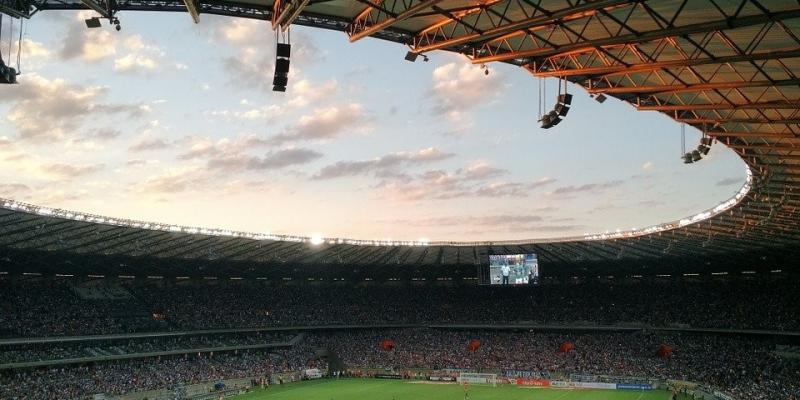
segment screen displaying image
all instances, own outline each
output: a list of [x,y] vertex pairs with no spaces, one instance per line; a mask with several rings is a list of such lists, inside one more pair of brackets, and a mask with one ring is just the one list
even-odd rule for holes
[[533,284],[538,283],[539,273],[538,259],[536,254],[515,254],[511,255],[489,255],[489,276],[490,284],[497,285],[510,285]]

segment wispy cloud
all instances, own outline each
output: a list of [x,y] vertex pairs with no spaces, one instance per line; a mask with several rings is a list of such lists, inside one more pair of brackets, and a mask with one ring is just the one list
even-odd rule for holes
[[210,158],[207,164],[209,169],[216,170],[230,171],[253,170],[268,170],[279,169],[291,166],[306,164],[322,157],[322,154],[313,150],[302,148],[288,148],[270,152],[263,156],[254,156],[234,155],[230,156],[224,155],[218,157]]
[[333,106],[315,110],[313,113],[300,117],[297,123],[289,127],[284,133],[274,136],[269,140],[274,144],[282,144],[288,142],[314,140],[329,140],[349,132],[363,130],[363,125],[368,119],[362,105],[357,103],[351,103],[343,106]]
[[454,153],[447,153],[433,147],[429,147],[415,152],[399,152],[368,160],[348,161],[340,161],[331,165],[326,166],[312,177],[317,180],[338,178],[350,176],[385,173],[390,170],[403,166],[416,166],[441,161],[453,157]]
[[578,193],[593,192],[597,192],[612,188],[619,187],[625,182],[621,180],[612,180],[606,182],[598,183],[594,183],[579,185],[571,185],[559,187],[555,189],[552,193],[560,195],[566,195]]

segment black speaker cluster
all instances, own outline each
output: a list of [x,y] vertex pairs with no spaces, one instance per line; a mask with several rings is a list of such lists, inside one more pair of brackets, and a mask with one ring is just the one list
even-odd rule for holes
[[558,98],[557,102],[553,110],[546,114],[539,120],[543,129],[548,129],[559,124],[569,111],[572,98],[572,94],[560,94]]
[[273,81],[273,91],[281,92],[285,92],[288,82],[288,77],[290,62],[291,45],[287,43],[278,43],[276,50],[276,59],[274,76]]
[[0,84],[13,84],[17,83],[17,71],[13,68],[6,66],[2,59],[0,59]]
[[685,153],[682,157],[684,163],[689,164],[700,161],[702,157],[709,154],[713,141],[712,137],[702,137],[700,143],[696,150],[689,152]]

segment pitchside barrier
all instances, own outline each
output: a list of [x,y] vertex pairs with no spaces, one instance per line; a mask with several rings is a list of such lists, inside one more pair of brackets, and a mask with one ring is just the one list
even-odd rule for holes
[[497,374],[479,373],[469,373],[463,372],[458,375],[457,382],[463,384],[490,385],[496,388],[497,382]]

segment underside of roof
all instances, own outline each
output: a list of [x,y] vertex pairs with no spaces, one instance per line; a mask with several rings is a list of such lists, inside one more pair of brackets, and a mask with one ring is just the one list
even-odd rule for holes
[[440,50],[460,52],[477,64],[504,62],[519,66],[534,77],[560,77],[584,88],[591,94],[603,94],[624,100],[639,110],[654,110],[697,128],[738,154],[754,174],[751,189],[731,208],[706,220],[645,235],[610,239],[549,242],[413,246],[329,244],[314,246],[304,243],[169,232],[75,221],[6,209],[0,210],[0,246],[13,254],[62,254],[116,257],[121,260],[167,259],[243,266],[247,268],[289,268],[316,265],[384,267],[395,266],[448,266],[453,271],[470,271],[487,260],[488,254],[537,252],[542,262],[577,271],[604,263],[631,270],[657,264],[667,267],[679,261],[708,264],[710,260],[743,267],[768,257],[790,260],[800,249],[800,223],[798,219],[800,168],[800,2],[783,0],[603,0],[585,1],[571,0],[298,0],[233,2],[213,0],[56,1],[0,0],[0,11],[23,17],[47,10],[85,9],[91,3],[112,14],[121,11],[186,11],[194,8],[201,24],[203,13],[268,20],[278,29],[293,24],[341,30],[354,42],[370,36],[402,43],[414,54]]

